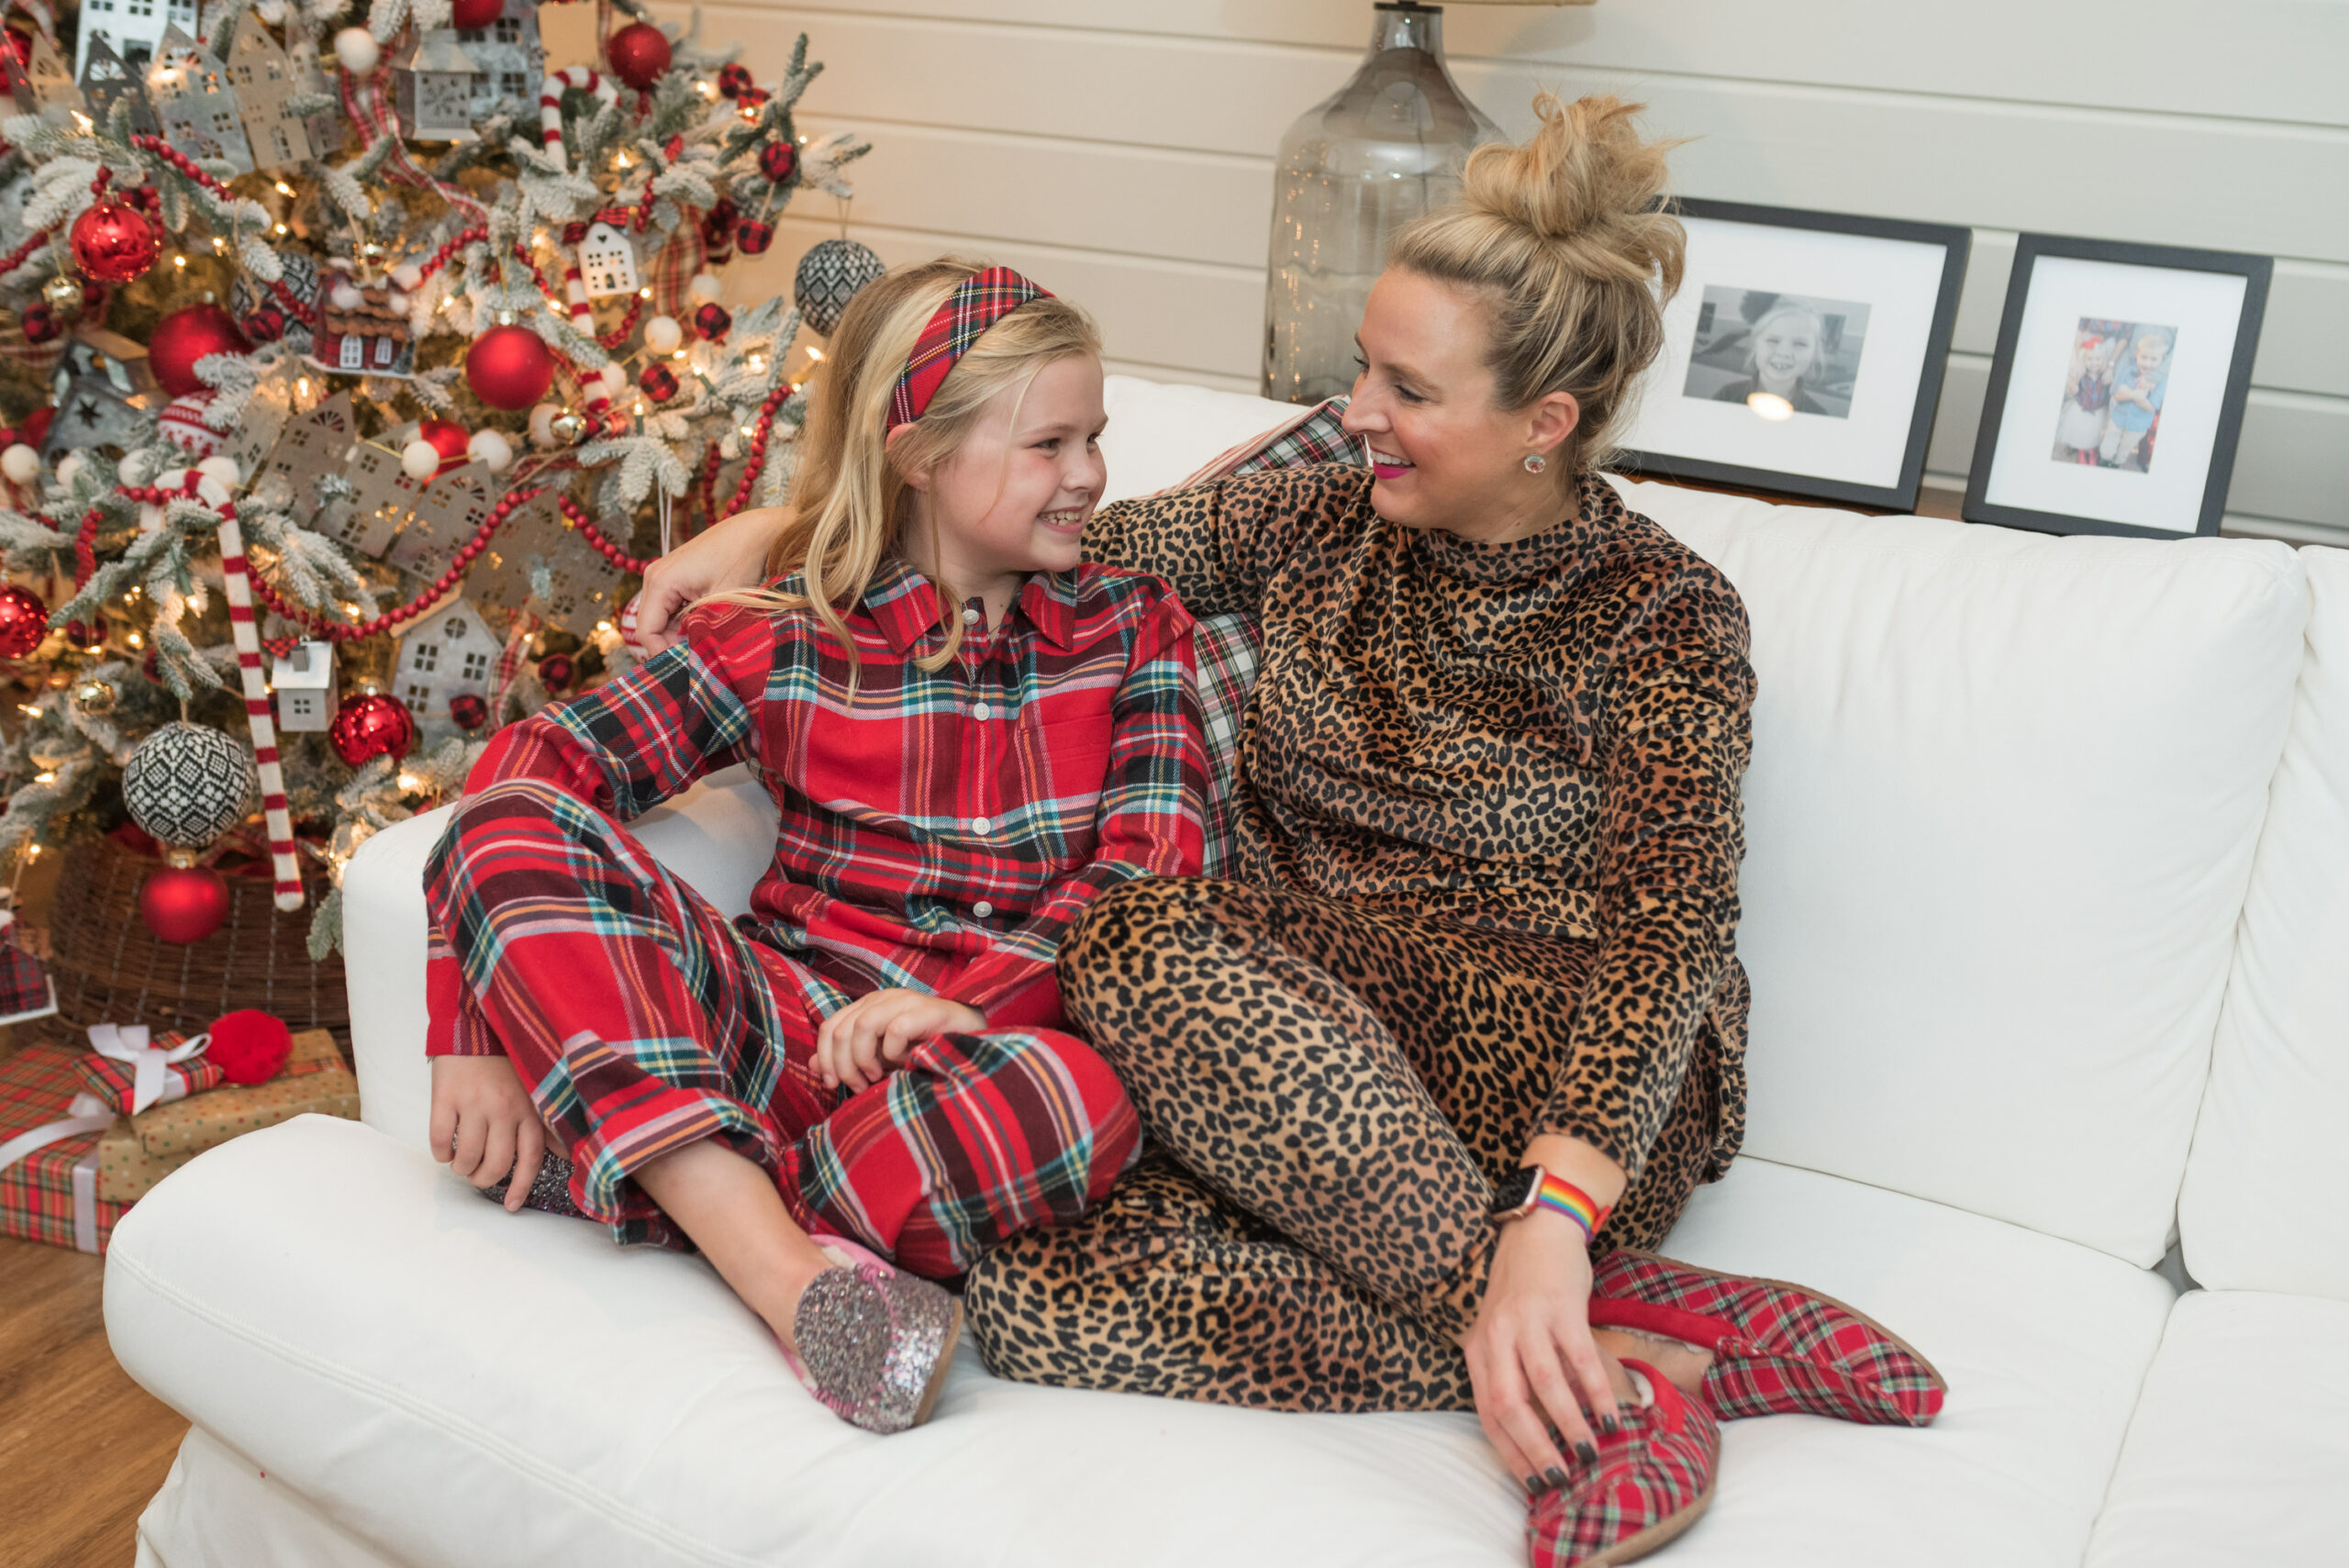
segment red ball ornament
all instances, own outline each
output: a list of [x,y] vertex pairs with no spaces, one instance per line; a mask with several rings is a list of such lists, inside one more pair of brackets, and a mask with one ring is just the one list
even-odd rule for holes
[[452,0],[450,26],[464,29],[485,29],[497,20],[503,10],[503,0]]
[[26,307],[20,316],[20,324],[28,342],[38,346],[53,340],[62,332],[62,326],[57,319],[53,310],[46,302],[37,302]]
[[771,224],[762,221],[745,219],[736,226],[735,241],[739,250],[747,255],[758,255],[767,250],[773,243],[774,231]]
[[54,406],[45,405],[35,409],[26,417],[19,428],[19,438],[28,444],[38,446],[43,443],[52,425],[56,411]]
[[416,725],[406,707],[395,697],[375,692],[352,696],[343,703],[328,728],[329,741],[347,766],[358,768],[377,755],[405,756],[416,740]]
[[676,395],[679,385],[677,377],[666,365],[655,363],[646,367],[639,377],[639,385],[645,395],[656,404],[664,402]]
[[731,315],[721,306],[713,302],[705,304],[698,308],[694,318],[696,330],[706,339],[714,343],[721,342],[731,328]]
[[426,418],[419,422],[417,438],[429,443],[441,455],[435,477],[468,461],[471,435],[461,426],[451,421]]
[[287,1023],[259,1008],[235,1010],[212,1023],[204,1058],[222,1069],[229,1083],[243,1085],[259,1084],[274,1077],[291,1057],[291,1032]]
[[498,325],[480,336],[468,350],[465,360],[465,377],[474,395],[492,406],[507,411],[525,411],[542,400],[552,383],[555,368],[552,352],[533,330],[516,325]]
[[0,589],[0,657],[14,659],[27,657],[38,648],[47,635],[49,613],[43,599],[28,588],[12,584]]
[[606,57],[613,74],[627,86],[640,91],[649,90],[670,67],[672,57],[671,42],[656,25],[639,21],[615,31],[606,42]]
[[798,155],[795,144],[786,139],[771,143],[762,150],[759,158],[761,170],[767,179],[779,186],[792,180],[798,165]]
[[217,304],[206,303],[176,310],[163,317],[152,331],[149,343],[149,361],[160,386],[173,398],[209,389],[195,372],[195,361],[211,353],[249,353],[252,346],[228,312]]
[[449,706],[451,717],[460,728],[470,732],[477,729],[486,723],[488,713],[486,702],[481,695],[472,693],[460,693],[451,697]]
[[106,283],[126,283],[144,275],[161,253],[161,240],[153,224],[125,203],[106,198],[86,208],[74,219],[70,233],[71,247],[77,265],[86,278]]
[[551,694],[558,694],[569,686],[574,675],[573,661],[566,654],[551,653],[541,658],[537,668],[541,684]]
[[219,874],[210,867],[192,866],[184,868],[166,866],[150,874],[139,892],[141,919],[152,934],[162,941],[182,944],[195,943],[216,932],[228,917],[230,894]]

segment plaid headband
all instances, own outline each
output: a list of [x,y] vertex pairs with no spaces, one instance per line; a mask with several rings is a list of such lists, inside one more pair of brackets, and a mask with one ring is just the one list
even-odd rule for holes
[[919,336],[894,392],[887,425],[889,431],[920,418],[955,363],[996,320],[1031,300],[1051,295],[1009,268],[991,267],[964,281],[935,313]]

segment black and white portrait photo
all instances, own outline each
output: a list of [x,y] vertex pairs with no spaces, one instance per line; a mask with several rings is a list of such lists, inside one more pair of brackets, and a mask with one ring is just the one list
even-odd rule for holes
[[1745,405],[1765,418],[1782,419],[1797,415],[1847,418],[1865,343],[1870,306],[1864,303],[1764,290],[1715,285],[1704,288],[1683,395]]

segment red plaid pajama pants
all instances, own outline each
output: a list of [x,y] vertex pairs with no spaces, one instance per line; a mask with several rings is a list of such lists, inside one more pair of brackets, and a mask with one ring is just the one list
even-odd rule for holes
[[915,1048],[898,1072],[860,1094],[825,1088],[812,1063],[820,1018],[854,995],[741,932],[610,817],[550,783],[511,778],[466,798],[433,854],[425,879],[432,921],[428,984],[435,1051],[505,1051],[573,1163],[573,1200],[625,1241],[683,1246],[682,1235],[629,1176],[650,1160],[712,1137],[767,1168],[802,1228],[848,1237],[931,1277],[960,1273],[999,1240],[1031,1227],[1065,1223],[1104,1195],[1138,1150],[1139,1122],[1114,1073],[1088,1045],[1066,1033],[1036,1029],[937,1037]]

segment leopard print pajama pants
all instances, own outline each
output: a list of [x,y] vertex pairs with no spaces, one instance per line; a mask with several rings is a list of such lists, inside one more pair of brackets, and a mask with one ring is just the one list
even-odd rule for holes
[[[1491,1184],[1518,1166],[1534,1116],[1554,1087],[1575,1002],[1597,958],[1596,943],[1498,932],[1213,880],[1163,878],[1130,884],[1101,897],[1061,954],[1065,1006],[1119,1073],[1141,1116],[1151,1150],[1102,1204],[1071,1225],[1019,1235],[984,1256],[968,1278],[966,1318],[991,1370],[1019,1380],[1300,1411],[1471,1408],[1472,1386],[1458,1340],[1474,1322],[1492,1261]],[[1718,1040],[1708,1021],[1660,1136],[1594,1248],[1657,1243],[1709,1172],[1719,1106]]]

